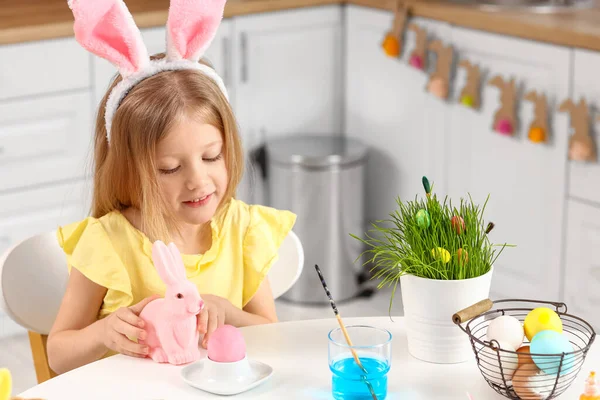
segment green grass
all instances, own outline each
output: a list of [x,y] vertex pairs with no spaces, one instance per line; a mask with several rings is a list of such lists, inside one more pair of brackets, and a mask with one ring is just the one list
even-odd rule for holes
[[[424,200],[416,197],[414,201],[402,202],[400,198],[395,199],[398,207],[387,220],[379,220],[371,224],[373,228],[366,233],[364,239],[352,234],[354,238],[363,242],[368,248],[361,256],[368,255],[364,262],[373,266],[373,279],[380,279],[379,288],[392,284],[396,285],[403,274],[409,274],[420,277],[441,280],[458,280],[478,277],[488,272],[507,244],[497,245],[491,243],[487,234],[494,224],[484,224],[483,216],[489,195],[482,208],[475,204],[469,194],[468,200],[460,199],[460,204],[455,207],[447,197],[441,203],[435,195],[431,195],[428,179],[422,178],[427,195]],[[427,227],[419,225],[417,217],[418,210],[426,210],[430,217],[430,223]],[[464,230],[457,233],[450,220],[455,216],[460,216],[464,221]],[[447,263],[432,254],[432,249],[444,248],[449,256]],[[459,258],[459,248],[462,253],[467,252],[467,259]]]

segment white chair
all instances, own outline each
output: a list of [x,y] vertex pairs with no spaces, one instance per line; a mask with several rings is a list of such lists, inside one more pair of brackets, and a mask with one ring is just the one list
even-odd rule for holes
[[[68,276],[65,256],[57,241],[55,231],[34,236],[14,245],[0,257],[0,308],[16,323],[28,330],[31,349],[38,382],[43,382],[57,375],[49,367],[47,358],[46,345],[47,337],[57,315],[66,287]],[[292,287],[300,275],[305,260],[300,239],[291,231],[281,245],[278,259],[268,274],[274,297],[279,297]]]
[[299,238],[293,231],[290,231],[280,246],[278,259],[273,265],[269,271],[268,276],[274,298],[277,299],[289,290],[296,282],[302,273],[304,262],[304,256],[303,247]]
[[50,368],[47,360],[46,345],[47,337],[58,312],[66,286],[68,275],[64,253],[59,246],[54,231],[34,236],[14,245],[0,257],[0,307],[8,317],[24,328],[28,330],[31,349],[38,383],[48,380],[56,375]]

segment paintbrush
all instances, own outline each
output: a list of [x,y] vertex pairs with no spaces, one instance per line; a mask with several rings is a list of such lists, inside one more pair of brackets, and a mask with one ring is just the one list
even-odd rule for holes
[[[362,371],[366,374],[368,373],[362,364],[355,351],[352,342],[344,325],[339,314],[337,307],[329,290],[326,283],[324,278],[318,266],[315,263],[315,268],[324,289],[328,297],[336,318],[348,345],[349,346],[355,361]],[[366,376],[363,375],[362,377],[369,389],[374,400],[377,400],[377,397],[373,389],[371,384],[366,380]]]

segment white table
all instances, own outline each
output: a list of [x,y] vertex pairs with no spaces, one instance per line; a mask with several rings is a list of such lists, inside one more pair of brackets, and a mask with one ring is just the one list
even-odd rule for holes
[[[275,370],[270,380],[247,392],[234,396],[243,399],[295,399],[310,400],[331,399],[331,373],[328,366],[328,332],[338,326],[335,318],[327,319],[288,322],[243,328],[248,356],[271,365]],[[90,364],[45,382],[21,394],[22,398],[67,399],[178,399],[224,398],[188,386],[179,376],[182,367],[155,363],[150,360],[117,355]],[[475,360],[460,364],[442,365],[423,362],[415,359],[408,353],[403,318],[373,317],[369,318],[344,318],[345,325],[364,324],[385,328],[393,334],[392,349],[392,363],[389,375],[388,399],[417,400],[467,400],[466,391],[470,392],[474,400],[498,400],[505,399],[488,386],[477,368]],[[594,343],[579,376],[567,392],[559,398],[567,400],[578,399],[584,387],[584,381],[591,369],[600,370],[600,345]]]

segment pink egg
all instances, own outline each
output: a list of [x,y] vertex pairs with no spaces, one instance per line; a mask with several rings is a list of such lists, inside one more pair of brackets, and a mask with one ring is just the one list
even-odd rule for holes
[[442,99],[446,98],[448,93],[448,89],[446,84],[442,79],[438,78],[434,78],[430,83],[428,88],[430,93],[431,93],[437,97]]
[[569,149],[569,159],[577,161],[584,161],[592,156],[592,150],[586,146],[581,141],[575,140],[571,145]]
[[513,132],[513,127],[511,122],[507,119],[503,119],[499,120],[495,128],[498,133],[505,135],[511,135]]
[[230,325],[223,325],[215,330],[211,336],[207,344],[208,358],[216,362],[236,362],[242,360],[246,354],[246,345],[241,331],[235,327]]
[[423,69],[423,62],[422,58],[418,55],[414,55],[410,58],[409,63],[410,65],[418,69]]

